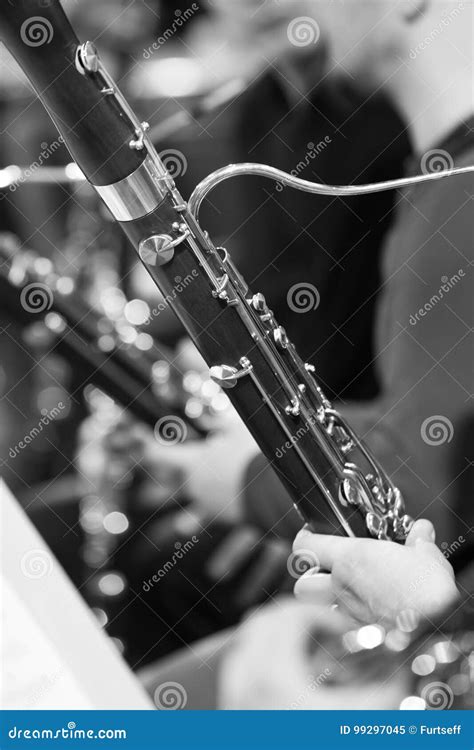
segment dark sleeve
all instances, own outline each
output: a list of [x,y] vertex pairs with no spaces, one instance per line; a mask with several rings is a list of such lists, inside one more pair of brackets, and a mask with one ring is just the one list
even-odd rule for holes
[[[456,178],[456,185],[448,180],[432,186],[418,206],[408,213],[407,224],[395,230],[385,253],[385,281],[378,312],[377,363],[382,383],[381,397],[369,403],[342,405],[339,409],[369,446],[404,494],[408,511],[415,517],[427,517],[436,525],[439,544],[452,542],[454,532],[467,534],[473,522],[473,498],[459,498],[456,492],[460,478],[468,472],[470,447],[466,453],[466,423],[472,419],[473,317],[472,277],[474,224],[472,208],[472,178]],[[246,479],[246,506],[248,514],[258,526],[289,538],[303,525],[286,491],[264,457],[260,455],[249,467]]]
[[438,543],[450,543],[454,533],[466,533],[472,524],[472,497],[460,507],[456,493],[457,477],[468,469],[469,460],[465,442],[466,424],[473,416],[472,388],[474,307],[472,289],[474,229],[472,176],[467,175],[446,180],[426,188],[421,198],[408,194],[411,210],[405,211],[387,249],[384,272],[385,280],[378,316],[378,365],[382,383],[381,397],[370,405],[349,405],[340,409],[356,431],[368,444],[404,494],[408,511],[415,517],[428,517],[436,526]]

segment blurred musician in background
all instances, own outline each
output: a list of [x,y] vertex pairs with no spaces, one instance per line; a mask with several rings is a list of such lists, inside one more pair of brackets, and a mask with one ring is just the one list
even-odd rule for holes
[[[466,505],[469,487],[460,495],[464,506],[457,506],[453,480],[468,467],[465,460],[460,470],[457,456],[466,454],[463,439],[467,422],[472,420],[472,407],[469,401],[472,380],[470,331],[473,323],[471,297],[474,219],[471,202],[473,183],[472,174],[450,183],[434,183],[400,193],[396,220],[383,252],[383,277],[376,328],[376,357],[382,392],[376,401],[358,406],[346,405],[340,409],[410,499],[411,514],[427,516],[450,538],[472,527],[472,513]],[[466,64],[472,45],[472,6],[459,6],[451,2],[423,1],[413,3],[361,2],[314,4],[314,13],[328,31],[335,59],[344,61],[334,75],[351,75],[367,98],[381,87],[404,117],[416,155],[409,168],[411,174],[473,164],[474,156],[472,84],[472,68]],[[418,46],[438,26],[444,29],[426,48]]]

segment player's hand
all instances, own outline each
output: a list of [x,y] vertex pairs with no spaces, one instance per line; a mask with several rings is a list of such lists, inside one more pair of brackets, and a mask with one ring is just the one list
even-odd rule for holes
[[415,523],[404,546],[388,541],[336,537],[314,534],[304,529],[296,536],[293,551],[309,561],[312,566],[295,584],[295,595],[305,602],[336,604],[358,622],[366,623],[382,621],[394,624],[402,612],[416,612],[420,618],[433,618],[457,598],[458,594],[451,565],[435,544],[435,533],[432,524],[424,519]]

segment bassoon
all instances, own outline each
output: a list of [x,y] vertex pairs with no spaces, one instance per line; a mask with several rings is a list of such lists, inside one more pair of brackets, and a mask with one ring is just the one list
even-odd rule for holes
[[[225,248],[215,246],[196,218],[201,200],[220,180],[241,174],[262,174],[286,185],[329,196],[367,193],[403,186],[408,181],[396,180],[373,186],[337,187],[309,183],[264,165],[237,165],[220,170],[202,183],[188,202],[184,200],[147,135],[148,124],[139,121],[103,65],[94,44],[78,40],[58,0],[3,0],[0,7],[0,36],[26,74],[60,132],[71,155],[126,234],[146,269],[170,304],[209,365],[212,378],[227,391],[228,396],[290,494],[299,513],[310,528],[331,533],[404,541],[412,523],[405,513],[403,497],[381,466],[323,393],[316,380],[313,366],[301,359],[261,293],[250,291]],[[447,172],[412,178],[409,182],[446,177]],[[191,277],[193,282],[183,287],[178,280]]]

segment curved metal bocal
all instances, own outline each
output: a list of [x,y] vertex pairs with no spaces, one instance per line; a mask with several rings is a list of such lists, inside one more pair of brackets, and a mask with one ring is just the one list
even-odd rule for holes
[[240,176],[250,175],[268,178],[285,186],[313,194],[332,196],[357,196],[397,189],[468,173],[474,173],[474,165],[466,167],[449,169],[416,176],[363,185],[334,186],[303,180],[276,168],[262,164],[252,163],[244,163],[240,164],[233,164],[215,171],[198,184],[190,197],[188,205],[190,211],[197,219],[203,201],[210,192],[221,183],[229,179]]

